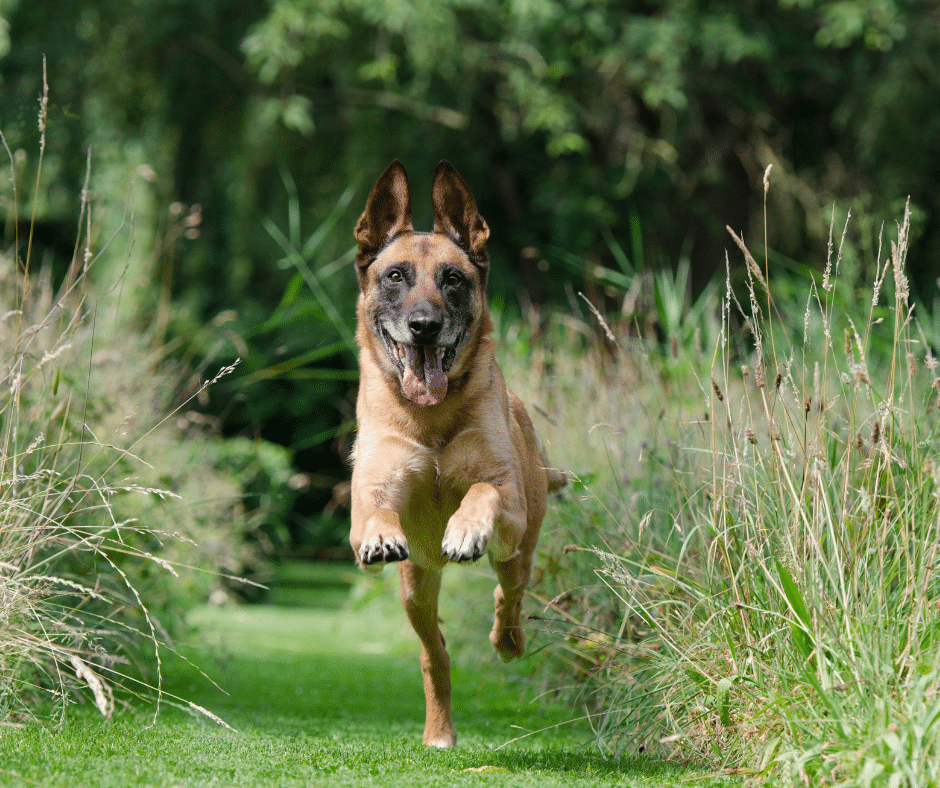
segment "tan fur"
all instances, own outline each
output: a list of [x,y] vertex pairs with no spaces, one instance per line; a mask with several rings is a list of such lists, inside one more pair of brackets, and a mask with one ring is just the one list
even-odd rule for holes
[[[357,308],[361,379],[357,403],[358,434],[353,455],[351,544],[363,569],[375,572],[388,562],[398,562],[404,608],[422,644],[421,662],[426,700],[425,745],[449,748],[457,742],[451,716],[449,660],[438,625],[438,597],[441,571],[450,560],[474,560],[485,552],[498,576],[491,642],[504,661],[523,655],[526,640],[520,623],[521,604],[546,504],[548,481],[536,434],[521,402],[507,390],[495,357],[485,293],[488,264],[484,251],[489,232],[465,183],[451,166],[442,162],[434,178],[435,231],[416,234],[411,225],[410,197],[403,167],[394,161],[375,184],[355,233],[360,246],[357,267],[361,292]],[[446,320],[454,319],[464,338],[447,373],[446,395],[437,403],[423,407],[406,394],[401,372],[375,326],[378,312],[389,299],[381,293],[380,278],[405,263],[411,282],[394,315],[425,309]],[[466,308],[458,316],[439,286],[442,269],[455,268],[464,278]],[[564,481],[556,471],[550,478],[554,489]]]

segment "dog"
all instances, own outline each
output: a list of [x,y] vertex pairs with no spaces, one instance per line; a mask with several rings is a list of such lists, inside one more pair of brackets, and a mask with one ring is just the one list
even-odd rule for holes
[[529,579],[533,553],[546,509],[548,492],[564,485],[563,473],[547,468],[538,437],[521,401],[508,391],[494,354],[493,328],[485,296],[489,267],[486,247],[490,232],[465,181],[446,160],[437,165],[432,184],[433,232],[416,232],[412,226],[410,193],[405,168],[396,159],[375,182],[354,232],[358,247],[355,264],[360,292],[357,307],[360,378],[356,409],[358,426],[353,452],[350,544],[362,569],[377,573],[386,563],[398,563],[402,603],[420,642],[426,710],[423,744],[446,749],[457,744],[451,709],[450,663],[438,622],[438,599],[442,571],[449,562],[469,562],[487,556],[496,573],[495,618],[489,640],[504,662],[523,655],[526,639],[520,621],[522,598]]

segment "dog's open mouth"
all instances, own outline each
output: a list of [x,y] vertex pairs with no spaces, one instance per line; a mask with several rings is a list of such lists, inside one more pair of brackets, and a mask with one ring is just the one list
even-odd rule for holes
[[448,380],[445,373],[450,369],[456,356],[456,349],[452,347],[442,347],[395,342],[386,331],[382,329],[381,333],[389,356],[398,368],[402,391],[409,400],[423,407],[427,407],[439,404],[447,396]]

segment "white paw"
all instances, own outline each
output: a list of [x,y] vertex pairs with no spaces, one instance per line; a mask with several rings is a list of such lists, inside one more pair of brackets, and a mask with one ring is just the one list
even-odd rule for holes
[[456,521],[456,513],[449,522],[442,539],[441,554],[450,561],[459,562],[475,561],[485,554],[492,535],[492,526],[484,521],[472,522],[468,524]]
[[409,553],[408,545],[404,536],[400,534],[393,534],[389,535],[375,535],[366,539],[361,545],[358,552],[359,563],[368,571],[380,570],[383,563],[407,560]]
[[456,746],[456,735],[446,735],[429,739],[422,742],[427,746],[442,749],[448,749]]

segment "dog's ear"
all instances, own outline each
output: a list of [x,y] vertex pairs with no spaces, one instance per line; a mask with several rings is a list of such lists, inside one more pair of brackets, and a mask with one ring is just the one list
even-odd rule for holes
[[469,252],[473,261],[482,267],[486,266],[486,244],[489,237],[489,229],[484,219],[479,215],[474,197],[466,183],[453,166],[448,161],[441,161],[435,171],[432,188],[432,202],[434,218],[434,232],[445,234],[464,249]]
[[365,209],[359,219],[355,228],[354,235],[359,247],[358,266],[363,269],[368,266],[376,252],[401,233],[413,231],[411,215],[411,200],[406,171],[400,161],[395,159],[379,177],[369,193]]

